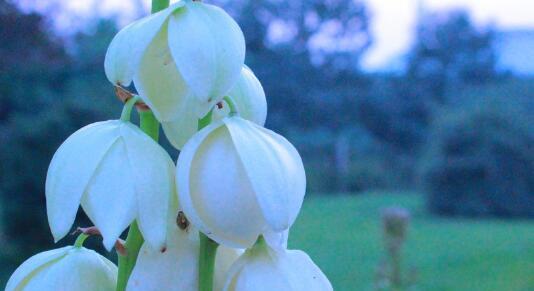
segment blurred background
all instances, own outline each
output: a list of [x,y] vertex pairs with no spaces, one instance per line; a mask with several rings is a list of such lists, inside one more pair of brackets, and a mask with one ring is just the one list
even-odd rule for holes
[[[247,63],[262,82],[269,101],[268,127],[286,136],[300,151],[307,171],[308,193],[300,216],[290,235],[290,247],[306,250],[330,278],[336,290],[534,290],[534,104],[534,2],[518,0],[499,1],[455,0],[290,0],[204,0],[224,7],[240,24],[247,40]],[[120,27],[149,13],[149,0],[0,0],[0,285],[4,285],[11,272],[30,255],[54,246],[45,213],[44,182],[48,165],[55,150],[68,135],[88,123],[119,117],[121,106],[103,72],[103,59],[109,42]],[[90,223],[81,214],[77,225],[86,226]],[[58,244],[63,246],[74,239],[68,237]],[[175,159],[178,153],[164,142]],[[97,238],[91,244],[102,252]]]

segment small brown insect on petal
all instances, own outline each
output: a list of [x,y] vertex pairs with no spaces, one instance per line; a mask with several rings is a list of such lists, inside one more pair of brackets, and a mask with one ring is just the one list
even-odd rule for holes
[[183,211],[179,211],[176,221],[177,224],[180,229],[185,230],[188,228],[189,224],[189,222],[186,217],[184,212]]

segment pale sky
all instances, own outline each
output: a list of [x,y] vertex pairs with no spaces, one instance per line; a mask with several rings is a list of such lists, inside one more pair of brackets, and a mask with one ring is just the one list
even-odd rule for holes
[[[410,46],[416,21],[418,3],[420,2],[426,9],[431,11],[450,8],[467,8],[477,24],[494,24],[500,29],[516,29],[529,28],[534,29],[534,0],[365,0],[371,15],[371,32],[375,41],[364,57],[362,66],[366,69],[371,71],[382,67],[396,57],[406,52]],[[119,15],[124,19],[132,18],[141,14],[143,9],[148,9],[149,0],[71,0],[61,2],[67,9],[71,11],[70,15],[77,15],[81,17],[96,13],[105,16]],[[39,0],[39,4],[45,6],[50,0]],[[65,24],[66,28],[75,27],[71,24]],[[62,22],[60,18],[61,23],[70,23],[66,19]]]
[[425,8],[432,11],[436,10],[462,7],[468,9],[475,22],[482,25],[490,23],[494,24],[500,29],[516,29],[529,28],[534,29],[534,0],[528,0],[405,0],[367,0],[368,7],[372,13],[371,30],[375,41],[363,60],[363,67],[369,70],[379,68],[391,61],[391,59],[407,51],[413,39],[413,31],[415,27],[418,3],[421,2]]

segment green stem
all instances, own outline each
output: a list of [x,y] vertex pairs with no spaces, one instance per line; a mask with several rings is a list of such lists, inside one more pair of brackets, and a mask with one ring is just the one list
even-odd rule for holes
[[[129,229],[125,244],[126,255],[118,254],[118,272],[117,291],[123,291],[126,289],[127,283],[135,265],[139,251],[144,241],[144,239],[139,229],[137,222],[135,220],[131,225]],[[140,119],[140,127],[143,131],[157,142],[159,138],[159,123],[153,114],[150,110],[139,111]]]
[[138,96],[134,96],[134,97],[129,99],[125,104],[122,111],[120,119],[123,121],[130,121],[131,113],[132,109],[136,102],[140,100],[140,97]]
[[198,131],[199,131],[210,124],[212,120],[213,114],[213,110],[212,110],[202,118],[198,120],[198,124],[197,127]]
[[170,0],[152,0],[152,8],[151,12],[154,13],[158,12],[162,10],[163,10],[169,6]]
[[[125,244],[126,255],[118,254],[118,276],[116,291],[122,291],[126,290],[127,283],[135,265],[140,249],[144,241],[144,239],[139,229],[137,222],[135,220],[130,226]],[[157,142],[159,139],[159,123],[156,119],[151,110],[144,110],[139,112],[140,120],[140,129]],[[169,7],[169,0],[152,0],[152,13],[155,13]],[[123,112],[120,119],[123,119],[122,115],[128,114],[128,121],[134,102],[133,102],[131,107],[128,108],[129,112]]]
[[118,268],[117,291],[122,291],[126,290],[127,283],[135,265],[139,251],[144,241],[136,221],[134,221],[130,226],[127,238],[125,243],[126,255],[118,254]]
[[229,115],[229,116],[233,116],[238,115],[237,105],[236,104],[234,100],[229,96],[225,96],[223,99],[227,104],[228,105],[230,110]]
[[[218,243],[212,240],[203,233],[199,232],[200,241],[199,260],[199,291],[212,291],[213,287],[214,267]],[[202,118],[198,120],[198,130],[202,129],[210,124],[212,120],[212,110]]]
[[212,291],[213,289],[214,268],[217,249],[219,245],[214,241],[208,237],[204,234],[200,232],[199,234],[200,238],[200,243],[199,266],[199,291]]
[[77,238],[74,244],[74,247],[80,248],[82,247],[84,242],[89,236],[89,235],[82,233],[81,233]]
[[160,125],[158,121],[154,115],[151,110],[145,110],[139,112],[140,120],[140,126],[141,130],[151,137],[151,138],[157,142],[158,142],[159,138],[159,125]]

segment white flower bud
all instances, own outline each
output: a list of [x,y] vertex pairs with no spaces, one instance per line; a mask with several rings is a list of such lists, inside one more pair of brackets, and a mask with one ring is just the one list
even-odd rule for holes
[[[243,66],[240,77],[238,81],[231,90],[227,93],[234,101],[240,116],[245,119],[253,122],[261,126],[265,125],[267,114],[267,104],[265,92],[260,82],[254,74],[252,70],[246,66]],[[219,120],[229,115],[229,106],[225,106],[221,109],[216,108],[214,111],[214,120]]]
[[184,147],[179,157],[177,171],[178,197],[186,215],[193,225],[218,243],[237,248],[251,247],[260,234],[285,231],[292,225],[299,212],[305,192],[306,182],[304,169],[301,158],[295,148],[282,136],[239,117],[235,116],[215,122],[194,135]]
[[220,8],[199,2],[189,1],[180,1],[157,13],[139,20],[126,27],[115,36],[108,49],[105,61],[105,69],[108,79],[115,84],[127,86],[133,81],[143,101],[148,104],[160,121],[174,120],[189,112],[194,112],[198,118],[205,115],[215,103],[219,102],[238,80],[245,55],[245,43],[243,34],[236,22]]
[[48,170],[46,182],[46,198],[48,219],[53,236],[56,241],[64,237],[70,230],[80,204],[89,217],[102,234],[105,247],[109,250],[126,227],[137,219],[141,233],[147,242],[155,248],[163,248],[166,240],[166,225],[170,202],[175,192],[174,176],[175,166],[166,151],[138,128],[129,122],[117,120],[93,123],[77,131],[68,138],[55,153]]
[[117,267],[109,260],[95,252],[82,247],[67,246],[62,248],[43,252],[33,256],[27,260],[13,273],[8,282],[5,289],[7,291],[52,291],[63,290],[92,291],[96,290],[109,291],[115,290],[117,279]]
[[[265,93],[261,84],[252,71],[247,66],[243,66],[240,77],[232,89],[227,93],[234,101],[239,113],[242,118],[249,120],[261,126],[265,124],[267,113],[267,105]],[[181,149],[188,139],[197,132],[198,117],[192,110],[181,115],[176,119],[171,121],[162,123],[162,127],[168,139],[175,148]],[[215,108],[213,114],[213,120],[219,120],[227,116],[229,112],[229,107],[227,104],[221,109]],[[189,104],[184,106],[190,108],[195,105]]]
[[[131,276],[128,282],[127,291],[134,291],[164,290],[173,291],[198,291],[198,275],[199,233],[193,228],[182,230],[174,226],[172,230],[169,230],[170,238],[165,252],[152,248],[148,245],[144,244],[141,249],[135,266]],[[215,263],[214,280],[215,290],[221,290],[230,267],[242,253],[242,251],[220,246],[217,251]]]
[[268,291],[272,290],[283,291],[329,291],[333,289],[328,279],[314,263],[307,254],[299,250],[295,250],[275,249],[271,248],[264,243],[259,243],[252,248],[246,251],[233,265],[230,269],[223,291]]

